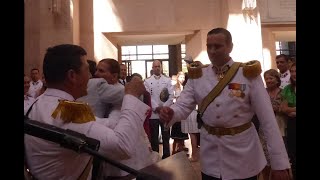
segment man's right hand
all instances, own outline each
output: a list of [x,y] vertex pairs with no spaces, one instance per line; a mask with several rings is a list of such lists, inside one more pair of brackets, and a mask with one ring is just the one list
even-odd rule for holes
[[161,122],[162,120],[162,122],[167,124],[172,120],[174,113],[174,112],[170,107],[163,106],[160,110],[159,117]]
[[144,94],[146,90],[143,82],[139,77],[135,76],[131,79],[131,81],[125,85],[125,94],[130,94],[138,98],[143,94]]

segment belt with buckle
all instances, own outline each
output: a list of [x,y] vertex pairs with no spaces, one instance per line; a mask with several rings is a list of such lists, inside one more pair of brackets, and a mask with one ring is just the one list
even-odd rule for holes
[[215,135],[219,137],[225,135],[232,135],[232,136],[236,134],[240,133],[250,128],[252,125],[251,121],[248,122],[239,126],[229,128],[219,127],[212,127],[204,123],[203,122],[203,127],[206,129],[209,134]]

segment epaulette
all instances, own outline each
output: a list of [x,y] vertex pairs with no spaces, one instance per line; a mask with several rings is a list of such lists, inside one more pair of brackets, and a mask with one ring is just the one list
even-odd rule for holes
[[208,67],[210,65],[208,64],[204,65],[199,61],[195,61],[189,64],[187,64],[188,73],[188,77],[191,79],[197,79],[201,77],[202,75],[202,68]]
[[242,65],[240,66],[243,67],[243,74],[245,77],[251,79],[249,78],[254,78],[261,74],[262,71],[260,62],[257,60],[251,60],[253,61],[249,61],[245,63],[240,64]]
[[95,117],[92,111],[92,110],[88,104],[83,102],[78,102],[63,100],[59,100],[59,103],[57,107],[54,111],[51,116],[56,119],[58,115],[60,115],[60,119],[67,123],[69,122],[76,123],[84,123],[92,121],[95,121]]

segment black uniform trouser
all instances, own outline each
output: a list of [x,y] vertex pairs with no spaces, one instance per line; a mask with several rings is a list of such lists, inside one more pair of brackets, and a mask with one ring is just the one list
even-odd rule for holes
[[169,143],[170,135],[170,131],[168,130],[164,130],[164,124],[158,119],[149,119],[150,130],[151,138],[151,146],[153,151],[159,152],[159,138],[158,140],[159,132],[159,124],[161,127],[162,138],[163,146],[163,154],[162,159],[166,158],[170,156],[170,147]]
[[[202,179],[203,180],[221,180],[221,178],[217,178],[207,175],[202,172],[201,171]],[[255,176],[248,178],[242,180],[258,180],[258,176]]]
[[287,122],[287,141],[288,155],[291,163],[291,167],[293,176],[293,180],[297,179],[296,178],[296,118],[289,118]]

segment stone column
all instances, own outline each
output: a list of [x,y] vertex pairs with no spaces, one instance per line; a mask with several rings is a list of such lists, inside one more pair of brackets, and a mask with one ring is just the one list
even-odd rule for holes
[[186,41],[186,55],[192,57],[194,61],[199,61],[203,63],[204,64],[209,64],[210,62],[210,61],[207,55],[206,48],[206,42],[207,32],[211,29],[201,29],[203,30],[198,30],[192,35],[187,35],[186,38],[185,43]]
[[25,57],[24,61],[25,66],[24,69],[26,74],[29,75],[32,68],[39,68],[42,74],[42,67],[44,55],[48,47],[54,46],[60,44],[69,44],[73,43],[73,20],[71,14],[70,1],[60,0],[50,1],[52,0],[25,0]]
[[236,61],[245,62],[251,60],[260,60],[262,67],[264,64],[263,60],[262,45],[261,24],[259,11],[256,5],[256,0],[224,0],[222,4],[222,23],[223,27],[227,29],[231,32],[233,40],[233,50],[231,53],[231,57]]
[[87,52],[88,59],[96,60],[97,61],[94,56],[94,30],[93,11],[93,0],[84,0],[86,1],[80,0],[79,3],[79,15],[80,23],[79,21],[80,35],[80,44]]

